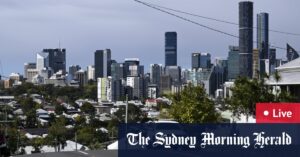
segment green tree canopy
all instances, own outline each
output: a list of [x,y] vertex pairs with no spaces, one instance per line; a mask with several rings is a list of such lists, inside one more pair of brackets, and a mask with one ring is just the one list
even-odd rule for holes
[[[129,102],[128,107],[128,123],[135,123],[141,120],[145,117],[140,109],[140,108],[133,104],[130,104]],[[120,106],[118,111],[114,113],[119,121],[120,122],[125,122],[125,118],[126,106]]]
[[81,111],[87,114],[94,115],[95,113],[95,109],[92,104],[91,104],[87,102],[85,102],[80,108]]
[[177,121],[181,123],[201,123],[214,122],[218,122],[219,118],[219,114],[215,111],[214,102],[208,98],[208,97],[203,87],[199,86],[194,86],[190,84],[186,87],[178,94],[171,95],[171,97],[172,103],[170,112],[172,117]]
[[67,128],[66,130],[65,126],[66,122],[65,118],[61,117],[60,117],[55,120],[55,121],[52,125],[48,130],[48,136],[46,138],[46,142],[48,145],[57,147],[58,145],[58,152],[60,149],[61,144],[63,147],[66,143]]

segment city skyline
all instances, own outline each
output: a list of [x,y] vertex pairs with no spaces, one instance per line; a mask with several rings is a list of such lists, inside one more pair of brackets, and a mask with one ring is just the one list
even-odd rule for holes
[[[154,10],[148,9],[130,0],[120,2],[114,1],[110,2],[106,1],[99,3],[95,1],[87,1],[85,4],[78,1],[60,1],[56,3],[48,1],[41,2],[27,3],[12,1],[2,1],[2,16],[4,21],[2,27],[0,41],[1,51],[1,62],[4,75],[8,75],[13,72],[23,73],[23,67],[25,62],[34,62],[34,58],[35,54],[45,48],[66,48],[67,52],[67,67],[74,64],[78,64],[84,69],[89,65],[93,65],[93,57],[95,50],[110,48],[112,52],[112,59],[123,62],[125,58],[139,58],[148,72],[150,63],[164,64],[164,33],[170,31],[176,31],[178,35],[178,64],[184,68],[191,68],[190,57],[193,52],[206,52],[212,54],[212,63],[216,57],[227,58],[229,45],[233,45],[238,46],[238,40],[183,22],[173,17],[159,13]],[[254,1],[254,26],[256,26],[256,13],[265,12],[269,13],[270,19],[270,29],[273,29],[298,33],[296,28],[300,25],[292,20],[295,10],[291,9],[300,2],[295,1],[283,2],[273,2],[279,5],[273,5],[268,8],[265,2]],[[217,2],[220,4],[224,3],[222,10],[216,6],[216,10],[207,10],[202,5],[198,5],[198,9],[193,5],[198,4],[204,4],[207,6],[213,6],[217,1],[199,3],[195,1],[191,1],[184,6],[179,2],[168,3],[168,0],[163,2],[146,0],[146,2],[158,4],[176,9],[185,10],[202,15],[230,21],[238,23],[238,1]],[[282,47],[288,43],[298,50],[299,37],[277,34],[270,32],[270,42]],[[195,20],[234,34],[238,34],[238,27],[200,19]],[[110,27],[123,22],[123,29],[115,30],[118,28]],[[285,50],[277,50],[278,54],[277,57],[285,56]],[[73,13],[77,13],[79,19],[74,19]],[[277,10],[279,6],[283,10],[287,9],[286,12]],[[98,11],[96,7],[103,8],[106,10]],[[55,14],[53,10],[56,7],[59,8]],[[21,31],[15,31],[17,26],[23,26],[17,29]],[[103,23],[101,19],[107,20],[107,23]],[[40,16],[36,13],[43,10]],[[120,20],[125,16],[127,21]],[[254,30],[253,35],[256,40],[256,34]],[[139,28],[133,30],[129,27]],[[221,12],[226,12],[225,16]],[[15,62],[10,62],[13,58]],[[121,7],[121,10],[115,9]],[[77,33],[71,34],[72,31]],[[94,16],[100,15],[98,18]],[[126,39],[130,36],[130,40]]]

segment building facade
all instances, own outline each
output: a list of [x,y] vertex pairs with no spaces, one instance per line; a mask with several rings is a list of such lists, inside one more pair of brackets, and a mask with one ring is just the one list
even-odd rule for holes
[[253,68],[252,61],[253,41],[253,2],[248,1],[244,1],[239,3],[239,54],[240,54],[239,58],[240,62],[239,67],[239,74],[240,76],[244,76],[250,78],[252,78]]
[[111,102],[112,100],[112,78],[110,77],[106,77],[102,78],[97,78],[97,96],[99,104],[101,102]]
[[240,70],[238,64],[239,66],[239,47],[235,46],[229,46],[229,50],[228,59],[227,58],[228,62],[228,80],[232,80],[236,79],[239,75],[240,72],[238,71]]
[[165,35],[165,66],[177,66],[177,33],[175,32],[166,32]]
[[104,50],[96,50],[96,52],[94,54],[94,58],[95,74],[95,78],[101,78],[110,76],[110,67],[111,55],[111,51],[110,49],[106,49]]

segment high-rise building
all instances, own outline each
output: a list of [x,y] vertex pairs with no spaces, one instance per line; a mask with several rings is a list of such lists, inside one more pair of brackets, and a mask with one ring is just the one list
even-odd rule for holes
[[200,53],[192,53],[192,69],[198,69],[200,66]]
[[269,17],[268,13],[261,13],[257,14],[257,48],[259,52],[259,58],[262,59],[268,59],[269,47]]
[[140,66],[139,64],[140,62],[138,58],[125,58],[124,66],[125,72],[124,78],[125,77],[132,76],[137,77],[135,76],[139,76],[140,72],[141,74],[140,69],[141,71]]
[[211,55],[208,53],[192,53],[192,69],[206,68],[207,69],[211,67]]
[[80,70],[82,68],[78,65],[71,65],[70,67],[69,65],[69,70],[68,74],[69,74],[71,80],[74,79],[76,72]]
[[165,35],[165,66],[177,66],[177,33],[175,32],[166,32]]
[[55,73],[59,71],[62,71],[64,74],[66,71],[66,49],[62,49],[58,48],[56,49],[43,49],[43,53],[47,53],[49,56],[49,66],[53,71],[53,73]]
[[200,53],[200,68],[206,68],[207,69],[211,67],[211,55],[208,53]]
[[239,75],[251,78],[252,77],[253,69],[252,61],[253,41],[253,2],[248,1],[244,1],[239,3],[239,55],[240,53],[239,58],[240,62],[239,66],[240,72],[239,70]]
[[82,69],[78,71],[75,73],[75,80],[77,80],[79,84],[79,86],[83,86],[86,85],[87,81],[88,83],[87,76],[86,71],[85,71]]
[[165,67],[165,74],[170,76],[172,80],[172,85],[180,85],[181,83],[181,67],[177,66],[169,66]]
[[94,58],[95,74],[95,78],[99,78],[107,77],[111,75],[110,72],[111,53],[111,51],[110,49],[107,49],[103,50],[96,50],[95,55],[94,53]]
[[39,73],[42,73],[40,72],[44,69],[47,69],[49,66],[49,54],[44,52],[38,52],[37,55],[36,60],[37,58],[36,63],[36,68]]
[[102,78],[97,78],[97,94],[98,102],[108,102],[106,101],[111,102],[112,100],[112,81],[111,77],[106,77]]
[[[257,14],[257,46],[259,53],[259,59],[258,57],[259,63],[259,69],[257,69],[253,70],[253,76],[256,76],[256,78],[258,77],[255,70],[259,70],[259,75],[261,76],[266,73],[265,67],[269,67],[269,65],[265,65],[267,59],[269,59],[269,17],[268,13],[259,13],[261,14]],[[269,70],[270,69],[266,70],[269,71]],[[254,59],[254,57],[252,58]],[[256,61],[252,61],[254,62]]]
[[274,48],[270,48],[269,51],[269,56],[270,70],[270,74],[273,74],[275,72],[276,64],[276,49]]
[[228,62],[228,80],[232,80],[237,78],[238,77],[240,73],[239,71],[240,69],[238,65],[239,65],[239,60],[240,62],[239,57],[240,57],[239,54],[239,47],[235,46],[229,46],[229,50],[228,59],[227,58]]
[[27,69],[26,71],[26,75],[27,79],[26,77],[26,82],[30,82],[33,83],[33,79],[37,74],[38,76],[38,72],[37,69]]
[[28,70],[31,69],[36,69],[36,63],[24,63],[24,78],[28,79],[26,78],[28,78]]
[[299,57],[299,55],[297,51],[292,47],[288,44],[287,45],[287,55],[286,53],[287,57],[287,60],[288,62],[293,60]]
[[121,100],[122,96],[124,99],[125,93],[125,87],[123,85],[125,81],[124,78],[125,73],[124,64],[122,63],[113,62],[111,65],[111,69],[112,85],[112,101],[116,101]]
[[133,99],[137,100],[138,99],[142,96],[139,94],[143,93],[140,91],[140,77],[132,76],[128,77],[127,76],[126,85],[132,88],[132,93]]
[[87,68],[87,74],[88,80],[95,80],[95,70],[94,65],[89,65]]
[[125,58],[124,67],[124,71],[125,73],[124,77],[132,76],[137,77],[135,76],[140,76],[144,75],[144,66],[139,64],[141,63],[140,62],[138,58]]
[[161,74],[160,83],[160,94],[167,94],[171,93],[172,80],[170,76],[168,75],[163,74],[162,76]]
[[148,86],[147,91],[147,97],[152,99],[156,99],[158,96],[158,90],[157,85],[153,84],[152,84]]
[[228,60],[224,59],[216,59],[215,71],[216,73],[216,84],[218,89],[221,88],[224,83],[227,79],[228,71]]
[[111,66],[111,75],[113,80],[118,80],[124,78],[124,64],[122,63],[112,63]]
[[253,49],[253,76],[251,77],[255,78],[259,78],[259,77],[262,72],[261,65],[260,67],[258,66],[262,64],[258,63],[260,62],[259,55],[259,50],[257,49]]
[[162,75],[163,71],[162,65],[160,64],[151,64],[150,67],[150,80],[151,84],[155,84],[155,85],[159,86],[160,80],[160,76]]

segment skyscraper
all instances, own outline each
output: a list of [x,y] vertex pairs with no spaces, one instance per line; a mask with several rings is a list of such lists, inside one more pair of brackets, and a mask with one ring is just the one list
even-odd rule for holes
[[274,48],[270,48],[269,51],[269,56],[270,70],[270,74],[273,74],[275,72],[276,64],[276,49]]
[[89,65],[87,68],[87,76],[88,80],[95,80],[95,69],[93,65]]
[[70,75],[70,79],[74,79],[76,72],[80,70],[82,68],[78,65],[72,65],[70,66],[69,67],[69,73],[68,74]]
[[228,79],[231,80],[236,79],[239,75],[239,69],[240,71],[238,64],[239,66],[239,47],[235,46],[229,46],[228,63]]
[[293,60],[299,57],[299,55],[297,51],[292,47],[288,44],[287,45],[287,55],[286,53],[287,57],[287,60],[288,62]]
[[125,73],[124,77],[133,76],[139,76],[140,72],[141,68],[140,70],[139,59],[137,58],[125,58],[124,66],[125,70]]
[[180,85],[181,83],[181,67],[179,66],[169,66],[165,67],[165,74],[170,76],[172,80],[172,85]]
[[103,50],[96,50],[94,57],[95,74],[95,79],[100,77],[101,78],[110,76],[110,67],[111,55],[111,51],[110,49],[107,49]]
[[211,55],[208,53],[200,53],[200,68],[204,68],[209,69],[211,66]]
[[206,68],[207,69],[211,67],[211,55],[208,53],[192,53],[192,69]]
[[112,85],[112,101],[117,101],[121,99],[125,94],[125,92],[124,87],[122,82],[125,77],[124,78],[125,73],[124,64],[122,63],[113,62],[111,65],[111,69]]
[[175,32],[166,32],[165,35],[165,66],[176,66],[177,64],[177,33]]
[[28,73],[28,70],[31,69],[36,69],[36,63],[24,63],[24,78],[28,78],[28,74],[27,76]]
[[253,41],[253,2],[248,1],[244,1],[239,3],[239,58],[240,62],[239,67],[240,70],[239,75],[251,78],[252,77],[253,69],[252,61]]
[[102,78],[97,78],[97,94],[98,102],[107,102],[107,101],[111,102],[112,100],[112,81],[111,77],[106,77]]
[[62,49],[59,48],[55,49],[43,49],[43,53],[47,53],[49,56],[49,66],[53,71],[53,73],[55,73],[61,70],[64,74],[66,71],[66,49]]
[[151,84],[155,84],[155,85],[159,86],[160,81],[160,77],[161,77],[163,71],[162,69],[162,65],[160,64],[151,64],[150,67],[150,80]]
[[228,60],[226,59],[219,59],[217,58],[215,62],[216,63],[215,67],[216,79],[216,84],[218,89],[221,88],[224,83],[227,79],[228,69]]
[[41,73],[43,69],[45,69],[49,67],[49,54],[44,52],[38,52],[36,58],[37,59],[36,62],[36,68],[39,74],[40,73]]
[[82,69],[80,70],[75,73],[75,81],[76,79],[81,87],[83,87],[86,83],[87,85],[88,79],[87,81],[87,76],[86,71],[85,71]]
[[269,45],[269,17],[268,13],[261,13],[257,14],[257,47],[259,51],[259,58],[262,59],[268,59]]
[[259,71],[259,65],[262,65],[258,63],[260,62],[259,55],[259,50],[257,49],[253,49],[253,78],[259,78],[260,74],[262,74],[262,71],[260,71],[264,68],[261,67]]

